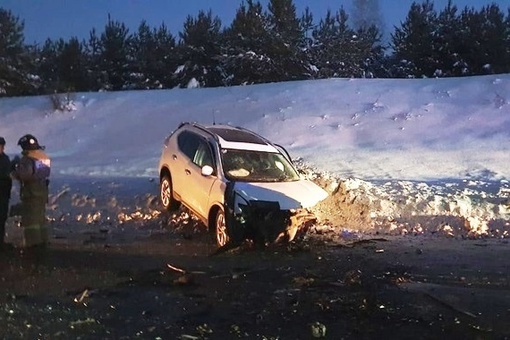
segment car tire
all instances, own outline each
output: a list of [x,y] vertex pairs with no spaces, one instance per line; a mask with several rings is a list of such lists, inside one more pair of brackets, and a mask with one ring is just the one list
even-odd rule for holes
[[171,177],[165,174],[161,179],[160,184],[160,200],[163,207],[166,211],[173,211],[179,208],[180,204],[173,196],[173,189]]
[[226,224],[226,220],[224,210],[221,208],[219,208],[216,214],[214,222],[214,228],[216,243],[218,247],[222,247],[226,245],[230,240]]

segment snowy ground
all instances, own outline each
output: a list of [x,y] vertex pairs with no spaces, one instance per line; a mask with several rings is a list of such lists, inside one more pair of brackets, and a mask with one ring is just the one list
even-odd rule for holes
[[[468,78],[401,80],[334,79],[211,89],[188,89],[74,94],[70,112],[53,112],[49,97],[15,98],[0,98],[0,136],[7,138],[6,152],[12,156],[19,151],[15,144],[22,134],[31,133],[37,136],[51,157],[53,169],[49,213],[57,236],[70,228],[97,228],[98,235],[111,229],[122,233],[122,226],[134,223],[141,232],[149,220],[156,219],[160,225],[173,222],[160,219],[157,203],[157,165],[163,140],[181,121],[196,121],[203,124],[226,123],[251,129],[287,148],[308,177],[314,178],[332,194],[317,210],[323,225],[349,232],[361,230],[406,233],[440,232],[446,235],[476,236],[485,234],[501,237],[508,237],[510,210],[510,144],[510,74]],[[190,218],[182,218],[188,222],[196,223]]]

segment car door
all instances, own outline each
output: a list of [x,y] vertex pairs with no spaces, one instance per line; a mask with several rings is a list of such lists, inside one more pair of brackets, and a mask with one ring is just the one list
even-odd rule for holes
[[186,195],[188,188],[189,175],[187,170],[190,166],[190,161],[194,156],[198,147],[199,136],[190,131],[182,131],[177,136],[177,147],[170,156],[172,164],[171,168],[172,172],[173,186],[174,193],[178,196],[181,201],[187,205],[189,203],[186,197]]
[[[217,163],[214,159],[211,145],[204,139],[200,138],[195,154],[189,165],[187,175],[188,179],[188,190],[186,190],[186,198],[192,206],[192,209],[198,214],[207,219],[211,199],[210,195],[211,189],[217,179]],[[213,167],[213,175],[202,175],[202,167],[206,165]]]

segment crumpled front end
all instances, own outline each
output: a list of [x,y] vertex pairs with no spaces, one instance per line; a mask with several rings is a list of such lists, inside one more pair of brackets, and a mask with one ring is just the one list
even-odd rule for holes
[[251,199],[241,188],[246,188],[242,185],[240,186],[233,183],[228,183],[225,198],[225,208],[227,228],[231,240],[237,243],[241,242],[245,239],[251,239],[258,243],[267,244],[288,241],[292,241],[298,234],[306,232],[311,222],[315,221],[316,217],[307,208],[303,208],[298,204],[294,208],[288,209],[288,204],[283,210],[279,201]]

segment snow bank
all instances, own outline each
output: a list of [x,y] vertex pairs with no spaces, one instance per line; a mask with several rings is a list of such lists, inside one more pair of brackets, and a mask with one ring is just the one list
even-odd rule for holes
[[[209,89],[185,89],[75,94],[72,112],[53,112],[50,97],[0,98],[0,135],[7,139],[7,154],[13,155],[19,151],[15,143],[22,134],[31,133],[38,137],[53,160],[52,193],[60,202],[54,210],[70,215],[71,220],[87,225],[111,223],[118,226],[136,220],[138,227],[160,218],[154,201],[157,194],[157,183],[148,181],[157,178],[157,164],[164,138],[182,121],[196,121],[204,124],[227,123],[251,129],[286,147],[292,155],[305,161],[329,176],[326,186],[333,186],[329,200],[322,208],[326,215],[323,219],[337,220],[337,227],[383,229],[403,233],[425,231],[459,234],[504,234],[507,229],[510,169],[509,138],[510,134],[510,74],[467,78],[431,79],[334,79]],[[110,187],[90,185],[98,181],[116,183],[127,191],[108,195]],[[151,187],[132,183],[136,178]],[[67,192],[62,183],[70,179]],[[56,212],[51,218],[59,219]]]

